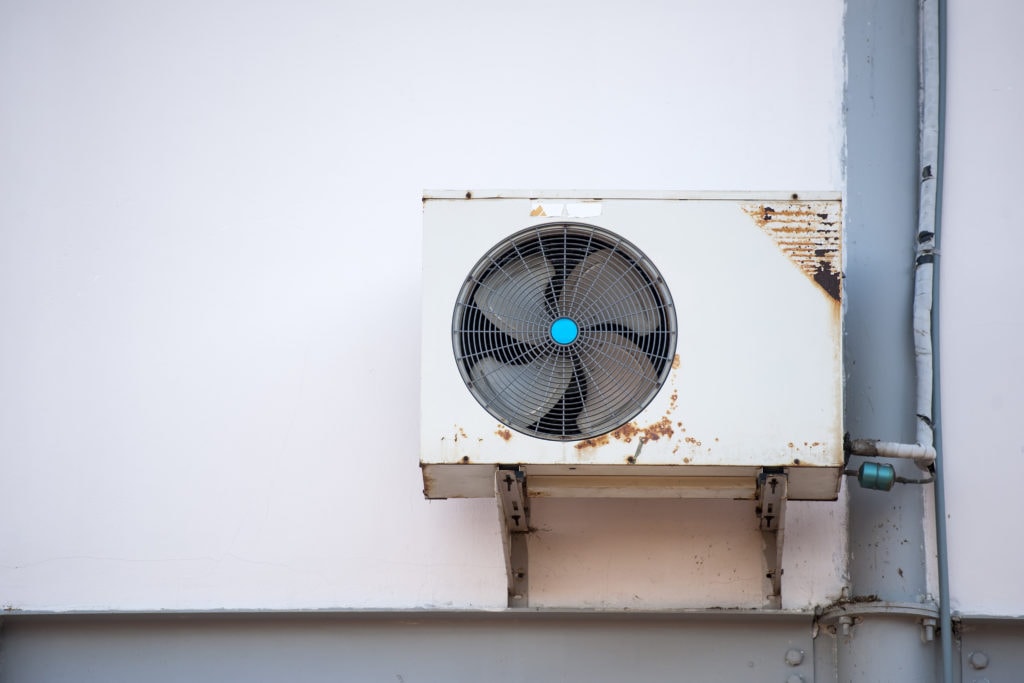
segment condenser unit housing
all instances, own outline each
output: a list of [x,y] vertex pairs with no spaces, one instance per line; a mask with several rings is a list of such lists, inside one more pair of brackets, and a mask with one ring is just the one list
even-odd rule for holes
[[844,463],[842,413],[842,252],[841,203],[837,193],[688,193],[488,191],[431,191],[424,196],[421,443],[420,456],[426,497],[494,497],[496,474],[508,469],[527,482],[529,496],[727,497],[755,499],[766,474],[786,476],[789,499],[824,500],[836,498]]

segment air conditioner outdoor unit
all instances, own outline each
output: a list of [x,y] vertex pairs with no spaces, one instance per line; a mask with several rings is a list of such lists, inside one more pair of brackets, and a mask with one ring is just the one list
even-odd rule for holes
[[766,471],[788,477],[788,499],[835,500],[844,464],[842,413],[842,258],[841,205],[837,193],[740,193],[431,191],[424,196],[421,462],[426,498],[494,497],[496,471],[513,468],[528,484],[529,496],[649,496],[755,498]]

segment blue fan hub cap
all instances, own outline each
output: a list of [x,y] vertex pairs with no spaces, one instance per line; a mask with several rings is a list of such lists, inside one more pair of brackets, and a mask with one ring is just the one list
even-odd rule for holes
[[557,319],[551,324],[550,331],[550,336],[557,344],[564,345],[570,344],[576,340],[579,333],[579,329],[577,323],[569,317],[562,317]]

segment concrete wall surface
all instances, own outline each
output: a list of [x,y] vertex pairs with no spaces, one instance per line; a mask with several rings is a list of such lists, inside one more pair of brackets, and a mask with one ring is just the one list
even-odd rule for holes
[[1011,202],[1024,176],[1017,161],[1024,152],[1024,138],[1015,129],[1024,116],[1024,73],[1015,66],[1024,63],[1024,44],[1008,35],[1008,27],[1024,21],[1024,8],[1013,2],[968,3],[950,2],[946,167],[943,213],[941,304],[943,401],[942,418],[946,452],[952,606],[963,613],[1024,617],[1024,585],[1017,579],[1024,564],[1024,546],[1013,522],[1018,483],[1024,478],[1024,438],[1016,426],[1024,412],[1024,346],[1019,341],[1024,332],[1024,283],[1019,276],[1015,253],[1024,239]]
[[[0,113],[1,277],[0,451],[11,490],[2,498],[0,603],[21,610],[500,607],[507,601],[494,501],[424,501],[418,465],[420,194],[425,187],[841,190],[842,3],[800,2],[770,8],[757,3],[428,3],[225,3],[10,3],[2,7],[0,84],[12,106]],[[579,504],[569,517],[538,505],[536,524],[552,531],[534,556],[543,568],[572,562],[575,545],[551,541],[574,518],[608,519],[591,530],[586,564],[604,567],[594,578],[568,586],[554,571],[540,574],[533,588],[560,605],[671,607],[704,603],[703,579],[721,582],[714,604],[761,606],[760,543],[751,506],[683,503]],[[837,598],[844,582],[844,509],[842,503],[792,505],[786,606],[805,607]],[[648,539],[642,557],[622,558],[618,549],[625,539]],[[694,538],[693,520],[715,518],[713,538]],[[648,572],[675,578],[651,582]]]

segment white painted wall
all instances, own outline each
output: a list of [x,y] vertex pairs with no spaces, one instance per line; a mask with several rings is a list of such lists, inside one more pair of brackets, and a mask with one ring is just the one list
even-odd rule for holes
[[1024,47],[1015,31],[1024,21],[1024,6],[1004,0],[981,3],[951,2],[949,14],[948,96],[941,283],[943,415],[951,557],[950,570],[953,608],[965,613],[1024,616],[1024,585],[1020,576],[1024,563],[1024,536],[1019,527],[1017,510],[1024,473],[1024,342],[1024,288],[1019,261],[1024,241],[1017,205],[1023,178],[1024,139],[1019,130],[1024,117]]
[[[370,2],[47,2],[0,5],[0,334],[0,549],[0,604],[21,610],[392,607],[502,607],[506,599],[493,501],[423,501],[417,460],[420,198],[422,188],[465,187],[799,190],[841,190],[842,2],[564,2],[560,3]],[[574,501],[537,504],[531,589],[537,605],[760,605],[760,547],[749,503]],[[843,502],[791,504],[784,592],[787,608],[833,600],[845,580]]]

